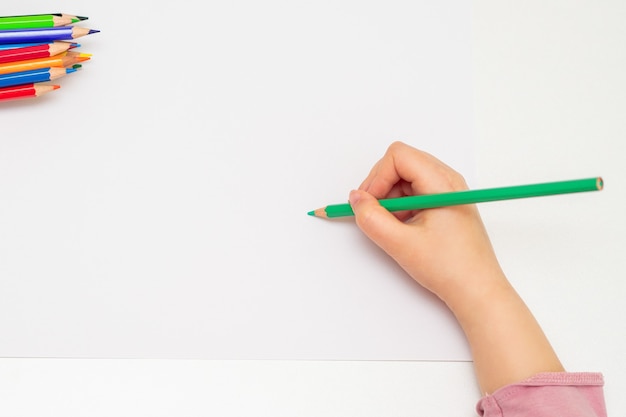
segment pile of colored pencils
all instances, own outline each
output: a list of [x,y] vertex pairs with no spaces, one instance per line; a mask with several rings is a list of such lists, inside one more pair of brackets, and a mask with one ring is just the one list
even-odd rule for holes
[[86,17],[57,13],[11,16],[0,16],[0,101],[40,96],[44,94],[58,89],[61,85],[48,83],[76,71],[82,67],[81,63],[90,59],[91,54],[76,52],[80,45],[73,40],[100,31],[73,25],[88,19]]

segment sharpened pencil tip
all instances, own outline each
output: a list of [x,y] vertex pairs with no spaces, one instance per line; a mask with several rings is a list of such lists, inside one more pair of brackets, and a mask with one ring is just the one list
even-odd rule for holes
[[84,16],[77,16],[75,17],[81,21],[88,20],[88,17]]
[[323,208],[321,208],[311,211],[308,212],[308,215],[315,217],[325,218],[329,218],[328,217],[326,213],[325,207]]
[[53,90],[56,90],[60,88],[62,86],[58,85],[53,85]]
[[101,30],[91,29],[90,29],[88,33],[89,34],[99,33],[100,31]]

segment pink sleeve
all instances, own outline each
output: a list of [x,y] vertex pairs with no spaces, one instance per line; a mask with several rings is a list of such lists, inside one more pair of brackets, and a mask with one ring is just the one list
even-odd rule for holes
[[484,397],[478,402],[476,409],[480,416],[487,417],[558,417],[562,416],[573,417],[607,417],[603,391],[604,383],[602,373],[576,373],[560,372],[558,373],[541,373],[523,381],[500,388],[492,394]]

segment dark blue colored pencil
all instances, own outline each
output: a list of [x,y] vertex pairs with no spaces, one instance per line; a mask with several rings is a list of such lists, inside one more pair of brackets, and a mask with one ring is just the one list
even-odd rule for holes
[[62,40],[72,40],[87,35],[100,32],[97,30],[74,26],[60,26],[62,27],[43,28],[16,30],[12,30],[0,31],[0,44],[33,43],[44,43]]

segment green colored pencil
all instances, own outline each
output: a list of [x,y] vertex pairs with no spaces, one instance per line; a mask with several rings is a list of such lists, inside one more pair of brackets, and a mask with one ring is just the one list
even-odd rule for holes
[[[467,204],[534,197],[601,190],[604,183],[601,177],[514,186],[475,190],[468,190],[436,194],[421,195],[379,200],[379,203],[389,211],[415,210]],[[308,215],[325,218],[353,216],[354,213],[349,203],[331,205],[309,212]]]
[[87,17],[57,13],[51,14],[22,15],[16,16],[0,16],[0,30],[12,30],[56,27],[70,25],[87,19]]

